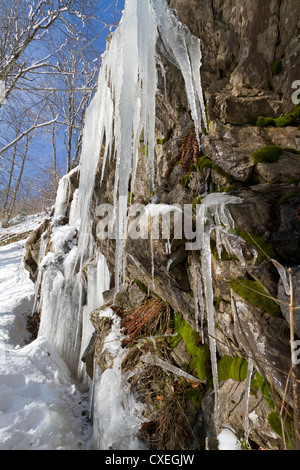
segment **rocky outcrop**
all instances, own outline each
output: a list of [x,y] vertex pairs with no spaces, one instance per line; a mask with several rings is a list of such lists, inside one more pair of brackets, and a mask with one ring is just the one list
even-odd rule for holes
[[[202,41],[203,61],[203,85],[209,124],[201,136],[202,150],[195,149],[192,123],[181,76],[174,65],[169,63],[162,50],[158,51],[167,76],[165,83],[158,68],[160,88],[157,98],[157,119],[155,156],[156,188],[153,194],[149,188],[149,172],[144,165],[145,149],[142,144],[134,189],[134,203],[195,206],[189,220],[197,228],[195,207],[201,206],[203,193],[224,193],[239,199],[240,203],[227,205],[232,219],[231,228],[224,235],[221,249],[217,232],[211,231],[211,279],[214,295],[215,330],[220,384],[220,425],[230,425],[241,440],[245,434],[245,418],[248,424],[249,444],[254,448],[282,449],[283,444],[279,413],[282,408],[292,418],[294,402],[291,393],[284,393],[291,364],[289,318],[286,303],[290,302],[277,267],[293,268],[297,304],[300,260],[300,113],[291,100],[293,82],[299,79],[299,25],[300,5],[290,0],[277,1],[215,0],[170,0],[169,4],[181,21]],[[123,364],[124,370],[131,370],[132,389],[146,405],[145,417],[146,423],[140,431],[150,448],[203,448],[206,437],[215,437],[212,377],[210,358],[207,348],[209,334],[205,315],[202,323],[203,331],[199,331],[198,292],[201,281],[201,247],[193,251],[186,250],[186,238],[175,239],[172,223],[171,237],[154,240],[127,238],[126,245],[127,261],[124,286],[115,298],[112,275],[111,291],[104,293],[104,300],[129,322],[126,316],[158,299],[168,305],[169,315],[153,330],[150,317],[139,331]],[[86,363],[95,353],[100,371],[112,367],[112,358],[101,352],[105,335],[109,333],[110,321],[99,317],[97,309],[91,316],[97,335],[84,357]],[[94,198],[98,204],[113,202],[114,169],[112,164],[105,169],[103,185],[97,173]],[[143,363],[141,357],[148,352],[195,377],[195,382],[179,378],[174,371],[165,376],[157,366]],[[93,234],[113,274],[115,267],[115,241],[96,238],[99,216],[95,214]],[[37,259],[37,241],[46,226],[29,241],[26,262],[33,278]],[[255,363],[250,383],[250,397],[246,411],[246,377],[249,358]],[[291,436],[292,419],[288,418],[285,425]],[[300,338],[298,312],[295,331]],[[89,376],[93,370],[89,361]]]

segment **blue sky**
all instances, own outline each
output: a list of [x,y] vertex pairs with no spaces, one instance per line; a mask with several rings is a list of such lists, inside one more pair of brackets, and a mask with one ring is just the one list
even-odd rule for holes
[[[98,21],[95,21],[96,41],[95,55],[95,59],[99,58],[101,54],[105,51],[106,45],[106,39],[109,34],[109,25],[116,25],[120,18],[124,8],[125,0],[95,0],[95,14],[98,8]],[[45,133],[40,132],[34,140],[34,144],[31,149],[25,168],[25,176],[34,182],[37,178],[40,171],[45,167],[50,166],[53,161],[53,155],[51,145],[47,139]],[[57,154],[58,164],[63,174],[66,170],[66,150],[62,141],[58,139],[57,144],[58,156]],[[40,45],[36,44],[32,55],[36,57],[39,55],[44,56],[44,51],[40,49]],[[22,97],[22,89],[15,95],[16,104]],[[24,96],[24,102],[26,99],[30,100],[30,93]],[[51,83],[44,82],[46,87],[51,85]],[[78,25],[81,30],[80,20]],[[90,59],[93,60],[93,54]],[[38,83],[35,85],[40,86]]]

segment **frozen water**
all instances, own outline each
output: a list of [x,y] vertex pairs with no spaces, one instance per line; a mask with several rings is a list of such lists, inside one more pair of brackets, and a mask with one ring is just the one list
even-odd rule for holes
[[[201,240],[201,266],[205,304],[207,320],[213,383],[215,396],[215,424],[217,430],[219,425],[219,390],[217,360],[217,352],[215,328],[214,291],[213,292],[212,272],[211,233],[214,229],[219,234],[222,230],[228,230],[231,226],[233,222],[229,211],[227,205],[240,203],[242,200],[236,197],[227,195],[223,193],[212,193],[204,198],[197,214],[198,220],[200,226]],[[201,296],[199,302],[201,303]]]
[[110,353],[113,359],[113,367],[105,370],[101,375],[97,367],[94,389],[94,445],[97,449],[104,450],[141,450],[145,448],[138,436],[140,427],[143,421],[142,417],[143,405],[137,402],[130,389],[130,385],[125,374],[121,372],[121,365],[126,351],[122,349],[121,342],[124,337],[121,332],[120,325],[120,318],[115,315],[111,309],[102,310],[101,316],[111,318],[113,322],[111,331],[105,341],[102,352],[106,350]]

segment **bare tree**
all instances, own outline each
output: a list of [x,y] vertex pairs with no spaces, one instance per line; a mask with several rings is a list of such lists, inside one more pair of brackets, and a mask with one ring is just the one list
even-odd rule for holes
[[[98,2],[91,0],[0,0],[0,203],[0,218],[5,216],[6,222],[20,204],[19,197],[24,197],[28,187],[24,178],[30,177],[29,166],[36,175],[35,182],[39,180],[45,169],[53,182],[52,200],[56,191],[62,162],[67,172],[79,162],[82,142],[82,135],[85,112],[94,92],[101,59],[97,41],[101,30],[114,27],[117,23],[115,7],[124,0],[105,0]],[[101,22],[100,8],[112,11],[111,22]],[[42,192],[32,186],[33,193],[32,198],[41,197]]]
[[16,85],[21,79],[28,79],[29,74],[43,67],[52,65],[50,59],[60,51],[64,44],[64,42],[60,44],[53,50],[40,55],[30,53],[29,49],[35,42],[40,41],[46,37],[50,29],[55,26],[64,29],[67,33],[77,26],[71,18],[79,18],[81,22],[86,20],[87,16],[91,14],[93,2],[89,1],[69,0],[31,0],[31,2],[24,2],[24,0],[0,0],[0,80],[6,84],[5,89],[5,99],[9,96]]

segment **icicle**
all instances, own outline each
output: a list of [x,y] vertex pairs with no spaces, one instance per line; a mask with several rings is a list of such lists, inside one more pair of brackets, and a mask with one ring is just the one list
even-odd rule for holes
[[57,219],[62,218],[66,216],[67,208],[69,203],[70,195],[70,184],[69,175],[64,175],[59,182],[56,200],[55,205],[55,210],[54,219]]
[[37,312],[40,306],[39,305],[38,301],[39,295],[42,279],[43,269],[42,262],[45,256],[46,249],[47,245],[47,232],[44,232],[41,236],[41,237],[38,262],[38,274],[37,279],[35,283],[35,290],[34,301],[32,311],[32,315]]
[[69,217],[69,224],[72,225],[76,225],[79,220],[79,204],[78,189],[76,189],[73,195],[73,199],[71,205]]
[[291,295],[290,285],[289,283],[287,271],[278,261],[272,259],[272,262],[277,269],[284,287],[286,295],[289,296]]
[[145,363],[151,365],[155,365],[160,367],[164,370],[173,374],[177,376],[179,376],[197,383],[198,383],[202,382],[197,378],[187,373],[181,369],[175,366],[168,362],[163,360],[159,357],[155,356],[148,352],[148,353],[142,356],[141,356],[140,360]]
[[213,381],[215,396],[215,423],[217,432],[219,427],[219,389],[217,363],[217,351],[215,329],[214,296],[212,278],[212,273],[211,232],[214,230],[221,230],[221,223],[228,229],[232,222],[232,218],[228,216],[229,210],[224,208],[228,204],[237,204],[243,201],[239,198],[221,193],[211,193],[203,199],[199,209],[198,216],[200,225],[201,241],[201,266],[208,327],[208,331],[210,352]]
[[254,368],[254,365],[253,360],[251,355],[250,354],[248,361],[248,365],[247,376],[245,384],[245,424],[244,428],[245,434],[245,440],[248,445],[249,431],[249,404],[251,388],[251,381]]
[[199,316],[200,318],[200,327],[202,343],[204,344],[204,320],[205,308],[203,298],[202,282],[200,273],[198,273],[194,257],[192,259],[192,272],[193,288],[195,308],[195,320],[196,324],[197,332],[199,332]]

